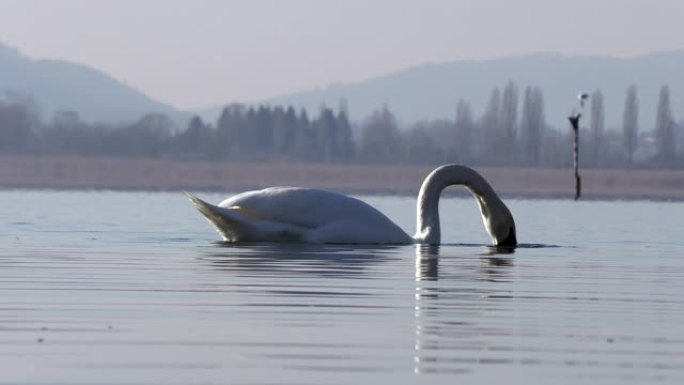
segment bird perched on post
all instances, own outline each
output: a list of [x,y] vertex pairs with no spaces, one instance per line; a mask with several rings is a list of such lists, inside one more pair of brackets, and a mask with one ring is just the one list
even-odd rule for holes
[[579,103],[579,108],[575,108],[572,113],[568,118],[569,119],[574,131],[578,131],[579,127],[579,121],[583,113],[584,105],[585,100],[589,98],[589,94],[585,93],[581,93],[577,95]]
[[584,101],[589,98],[589,94],[585,93],[579,93],[577,97],[580,103],[580,108],[583,108],[584,106]]

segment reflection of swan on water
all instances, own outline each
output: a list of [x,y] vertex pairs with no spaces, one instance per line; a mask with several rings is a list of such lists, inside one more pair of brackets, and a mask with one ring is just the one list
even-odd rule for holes
[[417,234],[412,238],[383,214],[371,206],[357,199],[325,190],[290,187],[273,187],[257,191],[250,191],[233,196],[214,206],[188,194],[192,201],[203,215],[213,224],[224,239],[230,242],[283,242],[361,244],[440,244],[441,237],[438,204],[442,190],[451,185],[464,185],[476,199],[479,205],[484,225],[495,246],[513,246],[517,244],[514,220],[509,210],[482,176],[468,167],[457,165],[444,165],[432,171],[422,184],[417,200]]
[[369,267],[388,262],[398,258],[399,252],[403,246],[388,245],[368,247],[361,246],[331,245],[278,244],[245,245],[219,244],[215,247],[207,248],[208,252],[204,253],[198,259],[207,264],[216,270],[227,272],[237,276],[243,275],[251,277],[260,276],[279,277],[310,276],[338,278],[352,277],[357,279],[367,274]]
[[505,336],[510,332],[500,325],[488,323],[489,317],[498,318],[493,313],[501,311],[495,302],[507,300],[497,288],[500,282],[510,282],[510,268],[513,264],[513,259],[507,257],[513,253],[513,248],[489,248],[483,253],[463,253],[462,249],[441,245],[417,245],[415,264],[415,299],[413,312],[415,321],[414,373],[418,374],[434,372],[460,374],[470,371],[472,362],[478,363],[479,358],[462,359],[462,348],[466,346],[470,355],[487,354],[489,337]]

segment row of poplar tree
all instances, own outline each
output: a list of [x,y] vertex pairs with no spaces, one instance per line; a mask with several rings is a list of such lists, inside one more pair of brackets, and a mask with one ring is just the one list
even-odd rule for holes
[[[549,128],[545,121],[543,91],[537,87],[526,87],[521,93],[513,81],[500,88],[495,88],[483,113],[478,119],[474,117],[470,105],[464,101],[457,102],[455,120],[420,121],[401,130],[392,112],[386,107],[380,108],[358,123],[351,122],[344,103],[336,110],[323,106],[313,118],[304,110],[296,111],[293,107],[267,106],[252,107],[236,104],[225,107],[214,125],[194,116],[185,129],[178,130],[166,116],[158,114],[145,115],[136,122],[116,125],[84,122],[74,111],[60,111],[48,122],[41,121],[29,106],[18,101],[0,99],[0,154],[115,156],[231,161],[274,161],[389,164],[393,163],[436,164],[451,162],[479,165],[507,165],[563,167],[571,164],[570,131]],[[622,130],[605,130],[602,91],[595,91],[591,97],[581,138],[582,164],[589,167],[680,167],[684,165],[684,155],[677,145],[678,126],[671,113],[668,86],[662,86],[654,130],[640,134],[638,125],[639,103],[636,86],[630,86],[626,94]]]

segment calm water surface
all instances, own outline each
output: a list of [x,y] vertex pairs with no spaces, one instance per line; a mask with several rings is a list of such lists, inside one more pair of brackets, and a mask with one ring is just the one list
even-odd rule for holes
[[[684,383],[684,203],[513,200],[508,203],[516,219],[519,241],[526,244],[507,255],[482,245],[488,242],[473,199],[446,198],[442,203],[443,247],[364,247],[260,245],[226,246],[214,242],[219,238],[180,193],[0,191],[0,384],[354,384],[369,383],[416,384],[566,383],[571,384]],[[364,197],[412,234],[415,228],[414,199],[392,197]],[[215,202],[224,196],[204,193],[203,197]]]

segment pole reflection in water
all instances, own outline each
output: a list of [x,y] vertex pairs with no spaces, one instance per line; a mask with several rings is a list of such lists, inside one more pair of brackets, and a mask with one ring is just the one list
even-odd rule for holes
[[[510,257],[501,257],[500,254],[512,254],[512,249],[489,248],[484,255],[450,257],[446,255],[440,255],[440,245],[417,245],[415,264],[415,298],[414,313],[415,321],[414,374],[439,373],[467,373],[472,371],[474,365],[481,363],[491,363],[483,352],[488,352],[490,336],[511,333],[505,328],[482,322],[505,310],[489,300],[499,301],[509,296],[493,292],[491,288],[491,282],[510,281],[508,269],[514,263]],[[440,272],[440,260],[449,262],[444,264]]]

